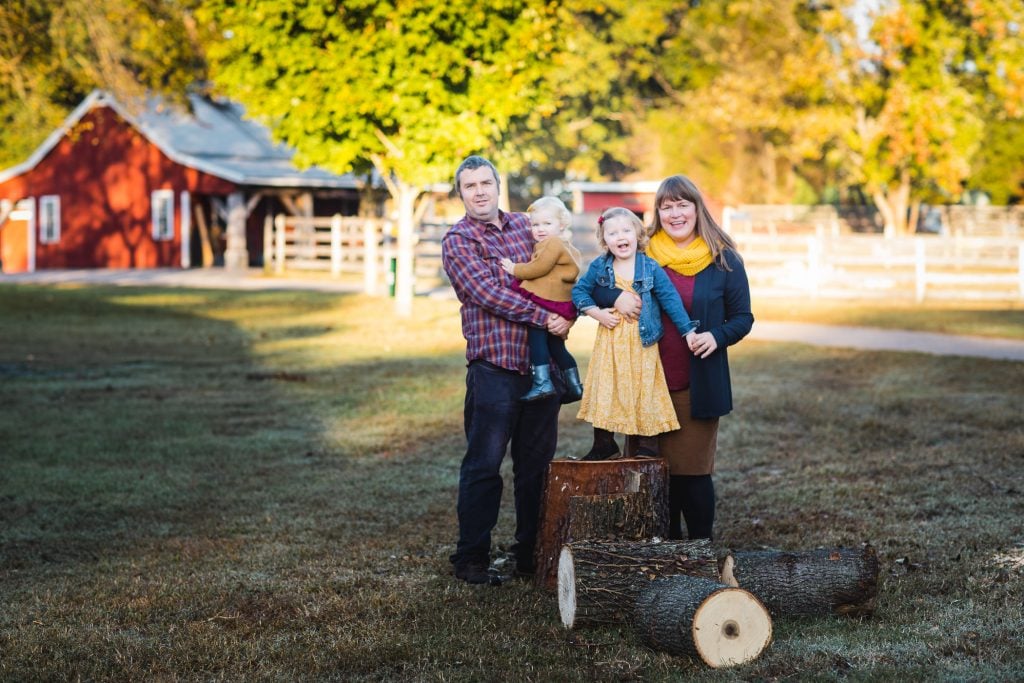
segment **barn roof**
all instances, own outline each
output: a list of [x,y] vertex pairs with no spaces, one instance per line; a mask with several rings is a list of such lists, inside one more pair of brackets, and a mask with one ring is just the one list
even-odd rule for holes
[[189,95],[191,112],[155,96],[148,98],[137,111],[130,110],[108,93],[96,89],[83,101],[25,162],[0,172],[0,183],[33,169],[85,115],[94,108],[109,107],[134,127],[173,161],[241,185],[281,187],[328,188],[358,188],[363,182],[351,174],[338,175],[317,167],[301,170],[293,164],[294,151],[282,144],[274,143],[267,128],[245,117],[241,105],[227,101],[215,101],[195,95]]

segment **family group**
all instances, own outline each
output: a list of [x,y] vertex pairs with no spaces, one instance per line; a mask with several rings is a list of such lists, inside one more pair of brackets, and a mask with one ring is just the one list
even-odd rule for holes
[[[681,174],[664,179],[656,192],[650,229],[633,211],[622,207],[607,208],[596,221],[597,240],[602,252],[584,271],[581,256],[570,240],[572,215],[558,197],[540,197],[523,214],[499,209],[500,176],[494,164],[480,156],[470,156],[459,165],[453,181],[466,213],[442,238],[442,263],[461,305],[461,319],[468,363],[464,415],[467,450],[461,464],[457,504],[458,542],[450,558],[456,577],[469,583],[499,585],[503,579],[491,566],[491,533],[497,523],[503,484],[500,468],[507,451],[512,457],[516,520],[513,575],[529,578],[535,571],[534,555],[545,472],[556,451],[560,406],[580,402],[578,417],[593,425],[593,446],[580,460],[594,461],[619,457],[666,458],[669,469],[670,538],[689,539],[712,538],[715,509],[714,471],[719,419],[733,409],[727,349],[748,334],[753,324],[747,275],[734,242],[715,221],[695,183]],[[565,341],[579,314],[599,323],[586,377],[582,377]],[[626,437],[620,449],[614,434]]]

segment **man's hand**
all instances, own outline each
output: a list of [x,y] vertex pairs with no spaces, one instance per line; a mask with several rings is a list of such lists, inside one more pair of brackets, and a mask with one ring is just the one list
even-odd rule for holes
[[642,302],[640,296],[634,292],[626,290],[622,292],[616,300],[614,306],[615,310],[625,318],[634,322],[638,320],[642,306]]
[[571,321],[555,313],[551,313],[547,322],[547,328],[548,332],[557,336],[564,338],[566,338],[571,328],[574,321]]

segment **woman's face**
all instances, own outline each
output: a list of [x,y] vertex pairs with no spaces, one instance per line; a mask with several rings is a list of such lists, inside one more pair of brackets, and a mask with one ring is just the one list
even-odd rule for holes
[[697,211],[694,203],[684,199],[665,199],[657,208],[661,225],[664,230],[678,246],[685,246],[691,243],[697,236]]
[[636,231],[632,223],[624,218],[616,217],[605,220],[603,227],[603,241],[614,258],[621,259],[628,259],[636,253],[638,238]]

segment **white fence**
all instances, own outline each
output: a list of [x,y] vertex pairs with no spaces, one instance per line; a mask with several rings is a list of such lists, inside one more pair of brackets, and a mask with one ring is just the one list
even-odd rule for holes
[[[289,270],[329,272],[334,278],[346,274],[363,274],[364,292],[375,294],[381,292],[381,283],[394,286],[394,260],[396,256],[392,222],[373,218],[333,216],[327,217],[306,217],[286,216],[282,214],[266,221],[264,227],[264,271],[282,274]],[[415,276],[426,284],[435,284],[441,278],[440,239],[447,226],[423,225],[414,252]]]
[[[887,298],[920,301],[935,299],[960,300],[1024,300],[1024,239],[1017,237],[977,237],[924,235],[902,238],[887,238],[879,234],[850,233],[825,227],[801,234],[761,230],[733,230],[754,291],[763,296],[826,298]],[[315,270],[334,274],[362,274],[366,293],[382,293],[382,283],[393,285],[395,253],[391,222],[376,219],[337,216],[316,218],[286,217],[282,215],[265,224],[265,267],[268,271]],[[448,225],[423,224],[418,232],[414,263],[418,291],[445,285],[440,256],[440,241]],[[582,250],[592,239],[592,234],[582,230],[573,237]]]
[[1024,299],[1024,240],[1018,239],[921,235],[904,238],[886,238],[879,235],[776,235],[740,233],[734,235],[744,259],[752,288],[767,296],[798,296],[838,298],[865,297],[905,298],[920,302],[929,299],[969,300],[974,299],[1011,300]]

